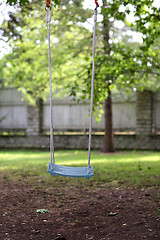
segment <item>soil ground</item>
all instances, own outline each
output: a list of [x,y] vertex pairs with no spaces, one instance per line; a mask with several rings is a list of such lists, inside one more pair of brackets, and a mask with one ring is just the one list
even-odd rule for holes
[[[142,239],[153,240],[160,239],[160,228],[159,199],[156,189],[137,189],[129,188],[123,189],[107,187],[105,184],[91,186],[85,185],[77,186],[74,184],[70,185],[69,183],[60,182],[54,186],[49,183],[42,182],[36,179],[34,183],[21,182],[13,183],[2,179],[0,186],[0,210],[2,215],[0,222],[0,240],[28,240],[32,239],[45,240],[92,240],[138,240]],[[37,209],[48,209],[49,213],[37,213]]]

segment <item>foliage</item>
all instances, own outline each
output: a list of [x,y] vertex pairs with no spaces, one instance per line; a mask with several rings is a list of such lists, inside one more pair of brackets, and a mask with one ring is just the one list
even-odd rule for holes
[[[125,89],[129,93],[133,88],[140,90],[145,88],[155,90],[159,87],[159,43],[157,39],[159,32],[159,11],[153,4],[153,0],[139,1],[128,0],[118,1],[120,0],[109,1],[103,0],[103,7],[101,8],[102,22],[98,24],[98,29],[96,69],[96,73],[94,106],[100,107],[107,95],[107,88]],[[19,2],[22,6],[16,14],[10,14],[10,20],[4,23],[2,27],[3,35],[8,38],[13,49],[13,52],[4,58],[0,66],[3,80],[6,85],[13,85],[21,88],[25,94],[32,93],[32,100],[40,97],[44,98],[48,91],[48,63],[47,36],[45,20],[44,1],[33,0],[31,4],[26,1],[22,0]],[[70,95],[83,99],[90,98],[90,90],[91,68],[92,64],[91,55],[91,32],[85,28],[84,24],[91,15],[90,11],[82,9],[82,1],[64,1],[56,2],[60,6],[57,8],[52,8],[52,24],[51,29],[53,73],[54,84],[53,86],[54,92],[64,94],[64,86],[67,85],[70,90]],[[125,24],[124,31],[132,30],[142,32],[143,44],[132,43],[126,36],[121,38],[114,24],[115,21],[121,21]],[[127,22],[126,18],[131,13],[135,16],[135,22]],[[105,42],[105,33],[109,38],[107,43]],[[10,3],[15,1],[8,0]],[[26,3],[24,7],[22,3]],[[117,38],[121,39],[118,42]]]
[[[30,2],[29,0],[20,0],[18,1],[20,5],[21,6],[31,3]],[[11,5],[16,5],[17,4],[17,0],[7,0],[7,4],[8,3]],[[59,4],[60,2],[60,0],[52,0],[52,2],[56,3],[54,4]],[[37,2],[37,1],[36,0],[36,2]]]
[[[102,54],[97,56],[96,60],[95,73],[95,92],[94,99],[95,103],[94,106],[100,107],[102,102],[106,99],[107,93],[107,85],[109,85],[111,91],[112,89],[125,90],[128,94],[134,89],[140,91],[144,89],[155,91],[160,88],[160,73],[159,69],[160,61],[160,55],[159,50],[157,50],[158,44],[155,49],[150,47],[147,52],[143,52],[138,48],[127,47],[122,43],[112,47],[113,54],[107,55]],[[90,97],[91,81],[91,63],[81,76],[81,82],[79,79],[72,84],[72,95],[77,95],[74,93],[81,91],[81,95],[78,96],[83,99],[87,96]]]
[[[26,7],[22,8],[22,11],[18,11],[15,15],[15,19],[20,19],[21,13],[23,17],[23,22],[19,27],[17,22],[13,29],[18,29],[18,33],[14,40],[10,39],[10,43],[12,46],[12,52],[4,57],[3,61],[2,74],[5,80],[5,85],[15,86],[22,90],[28,100],[33,103],[38,97],[45,98],[49,92],[48,67],[48,55],[47,32],[45,18],[46,11],[41,7],[32,6],[32,10],[26,13],[25,11]],[[62,5],[58,8],[52,8],[51,38],[52,62],[53,87],[54,95],[59,94],[64,94],[64,82],[70,77],[70,81],[75,77],[78,71],[80,71],[80,62],[84,61],[84,55],[89,53],[91,44],[91,35],[88,30],[81,26],[90,15],[90,11],[84,11],[80,2],[76,2],[65,7]],[[4,23],[3,28],[6,28],[7,23]]]
[[[13,5],[17,4],[17,0],[7,0],[7,3],[11,4],[9,5]],[[19,1],[20,5],[24,5],[30,2],[28,1],[30,0],[21,0]]]
[[[153,3],[154,3],[154,0],[142,0],[138,1],[128,0],[124,0],[118,1],[120,0],[115,0],[113,1],[108,1],[108,6],[102,9],[102,13],[106,15],[108,19],[113,18],[115,19],[113,20],[120,20],[124,22],[126,21],[126,17],[131,13],[134,15],[135,19],[136,20],[132,23],[128,23],[131,27],[135,27],[137,31],[143,33],[143,39],[146,45],[148,46],[152,44],[153,44],[154,40],[159,36],[160,32],[159,24],[160,14],[158,7],[155,7]],[[104,3],[107,0],[103,0]]]
[[[159,29],[158,22],[159,10],[152,5],[153,1],[152,0],[144,1],[115,1],[107,2],[104,0],[101,13],[103,16],[102,24],[100,25],[98,34],[101,34],[102,44],[99,44],[99,35],[97,40],[98,44],[96,62],[94,101],[94,107],[100,118],[102,111],[100,108],[102,105],[108,94],[108,86],[111,90],[116,89],[125,91],[129,94],[131,91],[147,89],[154,91],[158,90],[160,87],[160,74],[159,67],[160,63],[159,38]],[[77,95],[81,99],[90,98],[91,80],[91,74],[92,62],[88,59],[88,67],[85,66],[81,75],[78,75],[77,80],[70,85],[71,93],[76,99]],[[140,31],[143,35],[143,44],[133,42],[125,36],[121,35],[119,41],[117,41],[118,36],[114,24],[115,21],[123,21],[125,31],[132,30]],[[131,23],[127,22],[126,17],[133,11],[135,19],[135,22]],[[123,11],[121,10],[123,6]]]

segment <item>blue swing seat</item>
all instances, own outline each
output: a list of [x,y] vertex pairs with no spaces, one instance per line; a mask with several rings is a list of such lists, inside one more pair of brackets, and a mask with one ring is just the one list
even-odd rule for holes
[[51,162],[49,162],[47,172],[54,176],[57,175],[69,177],[84,177],[88,179],[93,176],[93,167],[90,167],[89,170],[90,170],[88,174],[88,167],[73,167],[63,166],[55,164],[53,164],[53,168],[52,169]]

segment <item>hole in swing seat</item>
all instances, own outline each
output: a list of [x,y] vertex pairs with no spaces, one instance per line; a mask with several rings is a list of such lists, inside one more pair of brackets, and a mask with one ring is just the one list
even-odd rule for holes
[[53,170],[51,164],[49,161],[48,168],[47,172],[54,176],[56,175],[70,177],[84,177],[88,179],[93,176],[93,167],[90,167],[89,172],[88,174],[88,167],[73,167],[63,166],[55,164],[53,166]]

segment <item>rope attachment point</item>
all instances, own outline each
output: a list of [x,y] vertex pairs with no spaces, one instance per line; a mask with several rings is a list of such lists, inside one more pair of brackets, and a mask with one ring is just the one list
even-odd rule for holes
[[96,8],[100,7],[99,6],[98,0],[95,0]]
[[50,8],[51,0],[46,0],[46,8]]

